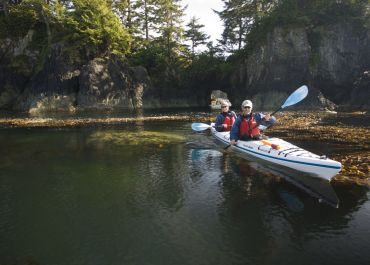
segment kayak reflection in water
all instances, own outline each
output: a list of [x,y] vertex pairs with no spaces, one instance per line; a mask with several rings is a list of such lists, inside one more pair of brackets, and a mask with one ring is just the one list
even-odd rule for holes
[[257,127],[262,124],[265,126],[270,127],[276,123],[276,120],[274,116],[270,116],[270,114],[254,113],[252,112],[253,106],[252,102],[249,100],[244,100],[242,103],[242,114],[238,116],[231,130],[230,135],[230,144],[235,145],[238,140],[242,140],[246,141],[251,140],[258,140],[262,139],[261,130]]
[[215,125],[215,129],[219,132],[226,131],[230,131],[236,119],[236,115],[234,111],[230,111],[229,108],[232,105],[226,100],[222,100],[221,103],[221,113],[220,113],[217,115]]

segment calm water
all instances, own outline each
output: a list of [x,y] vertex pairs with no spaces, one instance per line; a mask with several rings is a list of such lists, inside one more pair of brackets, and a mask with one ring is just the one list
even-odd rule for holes
[[[45,129],[0,129],[0,264],[136,264],[141,265],[256,264],[370,264],[370,193],[368,188],[345,184],[334,184],[333,188],[341,202],[338,209],[326,205],[265,169],[262,165],[220,152],[207,133],[196,134],[190,130],[190,123],[171,122],[141,124],[107,128]],[[143,135],[143,140],[138,139],[137,134]],[[154,134],[145,139],[147,132]],[[169,133],[164,136],[158,133]],[[163,137],[169,138],[163,142]]]

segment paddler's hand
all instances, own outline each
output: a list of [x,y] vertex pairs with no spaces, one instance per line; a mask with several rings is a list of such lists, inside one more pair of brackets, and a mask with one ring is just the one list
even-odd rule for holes
[[238,142],[235,140],[231,140],[230,143],[232,145],[234,145]]
[[270,114],[266,114],[264,117],[265,120],[268,121],[271,119],[271,115]]
[[228,125],[226,124],[222,124],[222,127],[226,129],[228,128]]

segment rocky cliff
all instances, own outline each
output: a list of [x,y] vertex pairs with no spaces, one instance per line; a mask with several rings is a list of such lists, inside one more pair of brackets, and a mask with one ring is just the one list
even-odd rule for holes
[[323,107],[333,108],[333,103],[343,107],[358,108],[370,108],[370,84],[368,80],[368,73],[370,69],[370,30],[359,26],[355,23],[340,22],[332,24],[310,27],[276,27],[268,34],[262,44],[254,48],[244,59],[237,70],[230,76],[231,88],[229,94],[233,96],[232,101],[238,104],[246,97],[252,98],[258,106],[268,108],[277,106],[296,88],[304,84],[308,85],[310,91],[308,99],[298,105],[304,107]]
[[46,49],[38,50],[32,49],[32,30],[24,38],[13,40],[8,39],[0,40],[0,109],[13,109],[31,112],[60,111],[72,111],[78,108],[96,108],[100,109],[121,108],[130,109],[139,108],[143,106],[142,98],[144,93],[150,86],[150,79],[145,69],[141,67],[130,67],[124,58],[112,55],[99,58],[93,58],[71,62],[65,57],[64,50],[69,47],[64,43],[55,43]]

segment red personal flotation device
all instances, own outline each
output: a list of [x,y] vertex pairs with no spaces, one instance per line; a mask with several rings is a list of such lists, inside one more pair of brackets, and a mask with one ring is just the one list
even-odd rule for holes
[[224,114],[225,117],[224,118],[223,124],[226,124],[227,126],[227,128],[223,128],[223,131],[230,131],[232,126],[233,125],[235,121],[235,116],[231,113],[227,113],[229,114]]
[[256,136],[260,135],[260,131],[258,127],[258,125],[253,115],[251,113],[251,117],[249,119],[244,117],[242,117],[242,120],[240,125],[239,130],[240,139],[245,139],[252,138]]

